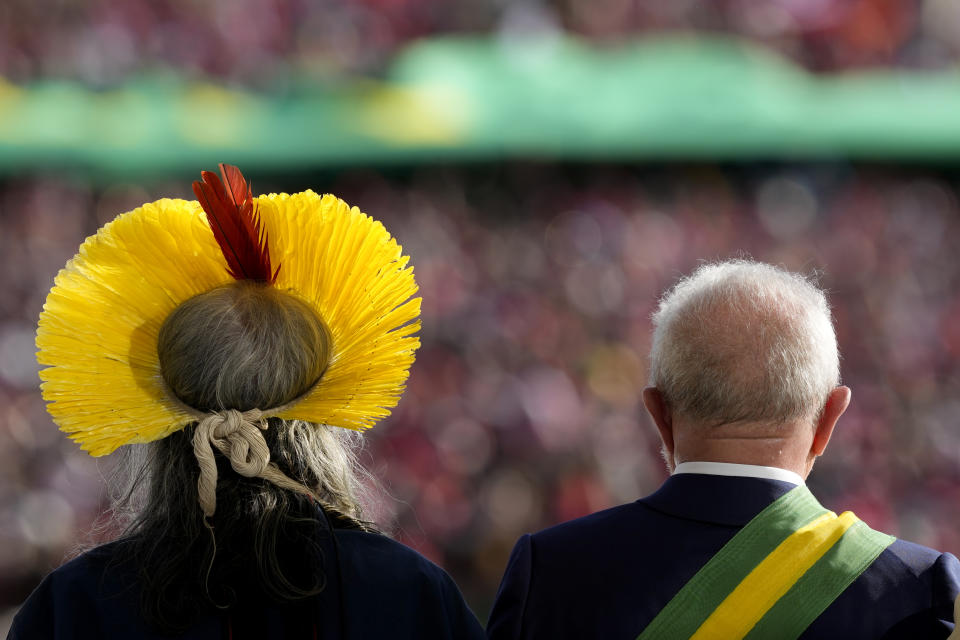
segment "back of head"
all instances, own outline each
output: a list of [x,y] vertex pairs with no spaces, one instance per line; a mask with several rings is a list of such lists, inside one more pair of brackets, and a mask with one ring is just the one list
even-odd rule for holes
[[[247,599],[266,596],[277,601],[300,600],[324,589],[323,542],[327,525],[313,501],[315,495],[334,522],[342,526],[365,528],[356,496],[358,465],[348,443],[350,431],[299,421],[270,418],[263,435],[270,452],[270,462],[293,481],[304,486],[305,492],[290,491],[259,477],[247,477],[231,469],[231,461],[217,450],[217,508],[208,531],[196,498],[199,471],[194,452],[194,424],[150,444],[140,467],[127,470],[131,483],[125,499],[141,494],[121,555],[139,568],[143,613],[155,627],[176,633],[206,606],[229,607]],[[170,392],[185,404],[199,411],[273,409],[293,401],[313,387],[324,373],[329,357],[328,331],[311,308],[291,294],[257,282],[237,281],[187,300],[169,315],[160,331],[158,349],[163,379]]]
[[123,527],[113,560],[127,568],[140,595],[146,619],[168,632],[189,626],[194,614],[269,596],[285,604],[305,598],[323,589],[325,544],[336,544],[333,527],[369,528],[359,517],[357,463],[350,445],[359,432],[376,424],[400,399],[418,344],[420,301],[408,256],[381,223],[332,195],[311,192],[255,196],[238,167],[221,162],[219,174],[204,170],[192,186],[197,201],[163,198],[118,216],[91,236],[57,276],[39,319],[37,339],[43,394],[55,423],[92,456],[119,453],[114,478],[120,481],[105,528]]
[[704,265],[678,283],[664,295],[653,317],[654,330],[651,357],[650,384],[658,388],[672,411],[692,421],[712,425],[735,423],[779,423],[813,419],[822,409],[831,390],[839,383],[839,357],[829,307],[823,292],[810,279],[767,264],[742,259]]
[[304,303],[290,294],[257,282],[242,280],[217,288],[188,300],[177,308],[165,321],[159,335],[158,350],[162,374],[167,387],[179,400],[199,411],[269,409],[288,403],[308,390],[317,382],[325,369],[329,358],[329,339],[320,318]]

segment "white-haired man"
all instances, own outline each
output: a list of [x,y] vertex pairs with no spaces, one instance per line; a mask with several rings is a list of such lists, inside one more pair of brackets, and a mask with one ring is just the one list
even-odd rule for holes
[[645,405],[659,431],[670,478],[652,496],[520,538],[513,551],[490,618],[487,635],[493,639],[545,638],[668,639],[945,638],[952,628],[953,603],[960,589],[960,564],[955,557],[873,531],[849,511],[838,516],[820,506],[803,484],[850,401],[850,389],[839,385],[838,349],[824,292],[803,277],[766,264],[739,260],[705,265],[666,293],[653,317],[650,386],[643,392]]

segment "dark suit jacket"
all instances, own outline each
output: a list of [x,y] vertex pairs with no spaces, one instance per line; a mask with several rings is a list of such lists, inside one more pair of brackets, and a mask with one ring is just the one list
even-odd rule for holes
[[[455,584],[444,571],[412,550],[381,535],[352,530],[336,530],[345,596],[341,606],[336,563],[328,563],[327,588],[320,596],[299,606],[272,604],[265,600],[224,612],[212,612],[200,618],[190,630],[176,638],[183,640],[255,639],[366,638],[461,640],[482,640],[484,630],[468,608]],[[139,607],[134,577],[111,562],[113,543],[90,551],[52,572],[26,601],[15,618],[8,640],[96,640],[169,638],[147,628],[138,613]],[[312,626],[316,620],[318,634],[313,637]]]
[[[748,521],[794,485],[774,480],[694,474],[674,475],[652,496],[522,537],[514,548],[486,629],[491,640],[546,638],[634,640],[684,584]],[[960,590],[960,564],[954,556],[898,539],[811,624],[801,638],[900,638],[911,640],[946,637],[952,628],[953,602]]]

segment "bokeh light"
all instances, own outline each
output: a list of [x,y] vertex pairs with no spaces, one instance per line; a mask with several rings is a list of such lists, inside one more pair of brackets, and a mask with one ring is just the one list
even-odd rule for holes
[[[440,157],[402,164],[354,163],[248,171],[256,191],[331,191],[383,221],[412,257],[423,298],[422,345],[404,398],[392,417],[367,434],[363,459],[373,476],[367,512],[390,534],[419,550],[451,572],[481,620],[485,618],[512,545],[521,534],[641,497],[666,477],[656,432],[643,411],[651,314],[662,291],[703,261],[745,255],[819,275],[835,314],[844,383],[853,389],[853,402],[809,482],[828,508],[853,510],[873,527],[954,553],[960,550],[960,310],[960,170],[939,157],[851,161],[839,156],[807,161],[765,156],[718,162],[702,151],[690,159],[503,157],[451,164]],[[34,81],[71,81],[104,93],[144,76],[213,83],[192,98],[213,105],[237,86],[283,100],[299,86],[335,87],[352,79],[374,85],[404,47],[429,36],[486,35],[500,43],[515,66],[535,69],[565,35],[574,34],[604,52],[626,42],[662,35],[725,33],[768,49],[823,78],[887,68],[915,74],[954,69],[960,56],[960,14],[951,0],[733,0],[713,3],[688,0],[588,0],[444,3],[437,0],[272,1],[61,1],[51,9],[26,0],[10,0],[0,5],[0,97]],[[189,182],[202,167],[169,167],[137,178],[89,173],[66,158],[50,168],[5,168],[0,182],[0,636],[13,612],[46,573],[100,535],[92,527],[104,505],[103,462],[91,460],[56,430],[39,397],[33,337],[39,312],[55,275],[87,235],[119,213],[160,197],[189,197]],[[231,136],[229,122],[199,127],[188,111],[163,115],[194,135]],[[117,122],[112,135],[135,141],[140,122]],[[55,142],[73,122],[52,119],[46,134]]]

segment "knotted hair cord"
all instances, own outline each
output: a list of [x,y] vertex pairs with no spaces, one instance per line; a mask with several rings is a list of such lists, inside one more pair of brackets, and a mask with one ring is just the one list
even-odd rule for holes
[[275,464],[270,462],[270,450],[262,432],[268,428],[267,418],[259,409],[253,409],[242,412],[231,409],[207,413],[198,423],[193,438],[193,446],[200,470],[198,481],[199,502],[208,525],[216,509],[217,466],[213,448],[219,450],[230,462],[233,469],[241,475],[250,478],[261,477],[281,488],[306,494],[318,502],[319,498],[306,486],[288,477]]

